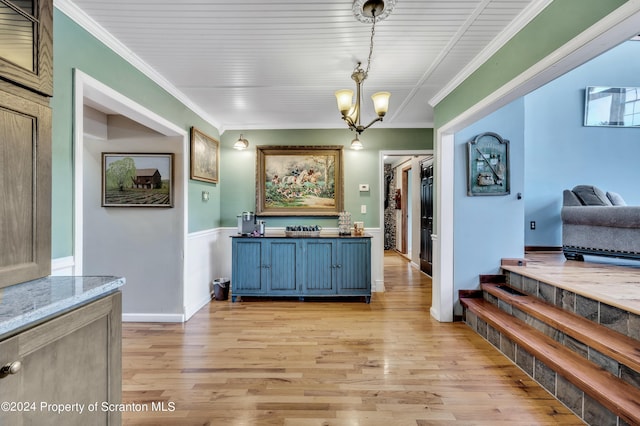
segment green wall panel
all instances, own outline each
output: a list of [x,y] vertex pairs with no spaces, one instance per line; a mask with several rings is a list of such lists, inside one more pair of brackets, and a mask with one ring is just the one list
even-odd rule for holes
[[435,128],[442,126],[474,105],[588,28],[608,14],[624,4],[626,0],[555,0],[486,62],[435,107]]
[[[229,130],[222,135],[221,152],[221,218],[222,226],[232,227],[237,225],[237,215],[244,211],[255,211],[256,145],[285,145],[294,146],[317,145],[344,145],[344,176],[345,210],[352,213],[352,221],[365,221],[365,227],[379,227],[380,208],[382,203],[380,199],[380,151],[397,150],[426,150],[433,149],[433,129],[379,129],[373,128],[364,132],[360,138],[366,149],[359,151],[350,150],[349,145],[355,134],[346,129],[316,130],[253,130],[249,131]],[[265,217],[268,226],[285,226],[289,224],[317,224],[328,227],[337,227],[337,218],[299,217]],[[238,151],[231,148],[241,132],[249,142],[249,148],[244,151]],[[370,192],[359,192],[358,187],[362,182],[370,185]],[[359,208],[363,204],[367,204],[367,214],[361,214]]]

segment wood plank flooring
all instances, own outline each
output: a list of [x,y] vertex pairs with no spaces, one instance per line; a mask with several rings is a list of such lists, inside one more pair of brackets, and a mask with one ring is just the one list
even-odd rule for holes
[[630,312],[640,315],[640,261],[593,256],[586,257],[587,261],[566,261],[562,253],[533,252],[526,254],[527,266],[503,266],[503,269],[515,272],[524,276],[548,283],[553,283],[553,285]]
[[[385,253],[385,293],[374,293],[371,304],[355,300],[340,301],[254,300],[237,303],[213,301],[185,324],[123,323],[123,402],[130,405],[123,413],[123,425],[220,425],[351,426],[355,425],[390,426],[415,425],[580,425],[581,421],[489,344],[462,323],[439,323],[430,317],[431,282],[398,254]],[[157,410],[159,402],[164,402],[165,411]]]

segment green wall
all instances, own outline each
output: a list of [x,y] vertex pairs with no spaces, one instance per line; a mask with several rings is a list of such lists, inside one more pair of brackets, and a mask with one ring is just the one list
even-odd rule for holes
[[627,0],[555,0],[469,77],[435,107],[435,127],[439,128],[477,103],[510,81],[610,13],[624,4]]
[[[55,8],[54,15],[54,94],[51,104],[53,112],[52,163],[52,259],[73,255],[73,68],[78,69],[187,131],[193,126],[217,138],[219,131],[83,29],[63,13]],[[217,185],[191,181],[188,186],[189,200],[189,215],[188,220],[190,232],[217,227],[220,223],[220,190]],[[202,203],[200,195],[203,190],[209,191],[211,199],[208,203]]]
[[[433,129],[387,129],[371,128],[364,132],[360,138],[365,148],[359,152],[349,149],[354,133],[345,128],[326,130],[255,130],[247,131],[233,130],[225,131],[221,139],[221,224],[226,227],[237,226],[237,215],[243,211],[255,211],[256,145],[287,145],[294,146],[317,145],[344,145],[344,176],[345,210],[352,213],[352,221],[365,221],[365,227],[379,227],[380,208],[382,203],[380,199],[380,175],[379,152],[383,150],[427,150],[433,148]],[[291,224],[319,224],[326,227],[337,227],[337,218],[266,217],[267,225],[279,227]],[[242,151],[238,151],[231,148],[241,133],[249,142],[249,149]],[[360,183],[367,183],[371,187],[369,192],[359,192],[358,187]],[[367,214],[361,214],[359,208],[363,204],[367,204]]]

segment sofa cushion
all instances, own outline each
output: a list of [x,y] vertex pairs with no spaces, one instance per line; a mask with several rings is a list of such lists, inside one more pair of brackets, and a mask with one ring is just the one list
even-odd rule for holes
[[577,195],[584,205],[591,206],[610,206],[612,205],[611,201],[607,198],[606,193],[600,189],[594,186],[590,185],[579,185],[574,187],[572,191]]
[[607,198],[611,201],[612,205],[617,206],[624,206],[628,205],[626,203],[620,194],[613,192],[607,192],[606,194]]

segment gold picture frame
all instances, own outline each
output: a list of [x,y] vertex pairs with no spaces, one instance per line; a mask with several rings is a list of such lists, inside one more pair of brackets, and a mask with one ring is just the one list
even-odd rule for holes
[[190,163],[190,179],[212,183],[218,183],[219,177],[219,141],[212,137],[191,126],[191,137],[190,150],[191,154]]
[[264,216],[337,216],[344,206],[343,173],[343,146],[257,146],[256,193],[256,214]]

